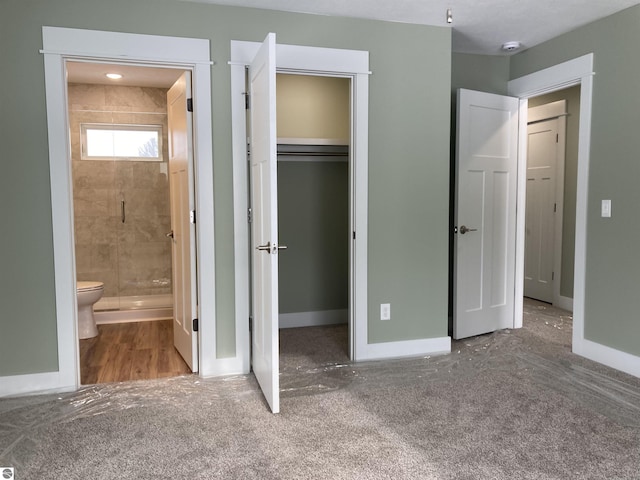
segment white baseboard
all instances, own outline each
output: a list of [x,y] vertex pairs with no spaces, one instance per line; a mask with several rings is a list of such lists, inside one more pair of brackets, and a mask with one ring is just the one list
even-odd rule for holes
[[424,356],[451,353],[451,337],[440,337],[434,338],[381,343],[368,344],[358,352],[358,357],[355,361],[375,360],[396,358]]
[[291,328],[317,326],[339,324],[348,322],[348,309],[341,309],[337,310],[330,310],[318,311],[300,312],[280,314],[279,317],[279,328]]
[[640,378],[640,356],[636,356],[589,340],[583,339],[579,345],[573,345],[573,352],[586,358]]
[[227,358],[217,359],[209,365],[204,366],[200,369],[199,374],[202,378],[207,378],[248,374],[251,368],[243,362],[241,356]]
[[554,303],[554,306],[568,311],[573,312],[573,298],[563,296],[559,296]]
[[17,375],[0,377],[0,397],[14,396],[38,393],[36,394],[53,393],[72,391],[77,389],[77,385],[65,385],[59,372],[44,373]]
[[101,311],[94,312],[94,316],[97,324],[105,324],[126,323],[172,319],[173,317],[173,308],[147,308],[149,309],[127,310]]

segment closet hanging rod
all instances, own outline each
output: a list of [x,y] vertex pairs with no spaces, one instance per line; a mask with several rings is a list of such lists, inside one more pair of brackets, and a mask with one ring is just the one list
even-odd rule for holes
[[291,152],[278,152],[277,155],[280,156],[324,156],[341,157],[345,157],[349,156],[349,152]]
[[289,144],[281,143],[277,145],[277,155],[284,155],[307,156],[349,156],[349,145],[325,145],[303,144]]

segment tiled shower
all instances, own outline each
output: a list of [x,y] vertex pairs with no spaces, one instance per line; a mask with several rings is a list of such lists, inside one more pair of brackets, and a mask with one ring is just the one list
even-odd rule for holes
[[[72,157],[76,268],[77,280],[99,281],[104,283],[104,297],[95,306],[95,311],[137,308],[165,308],[171,306],[171,241],[166,235],[171,229],[168,174],[166,89],[154,88],[100,85],[68,84],[70,130]],[[112,124],[162,125],[163,161],[106,160],[81,160],[81,123]]]

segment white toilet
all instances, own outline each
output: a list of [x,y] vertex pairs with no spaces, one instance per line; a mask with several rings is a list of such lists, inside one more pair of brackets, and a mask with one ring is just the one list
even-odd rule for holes
[[77,281],[77,288],[78,314],[78,333],[79,339],[85,339],[94,337],[98,335],[98,331],[93,311],[93,305],[103,296],[104,286],[103,282],[85,281]]

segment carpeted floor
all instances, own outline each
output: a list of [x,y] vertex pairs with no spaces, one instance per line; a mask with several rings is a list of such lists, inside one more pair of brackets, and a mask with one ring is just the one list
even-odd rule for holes
[[348,479],[640,479],[640,380],[570,354],[571,316],[538,302],[526,301],[524,327],[454,342],[451,355],[377,363],[349,364],[346,352],[346,328],[331,327],[288,330],[281,332],[281,414],[270,414],[252,375],[206,380],[191,375],[171,379],[92,386],[70,394],[0,399],[0,466],[15,466],[17,479],[30,479]]

